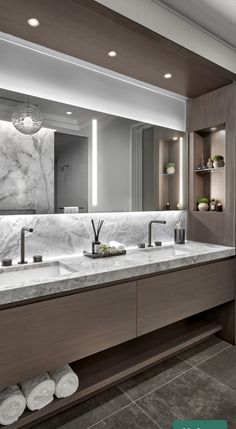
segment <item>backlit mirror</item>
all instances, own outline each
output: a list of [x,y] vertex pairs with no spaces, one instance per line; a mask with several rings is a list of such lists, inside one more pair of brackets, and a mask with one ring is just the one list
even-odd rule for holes
[[[74,213],[166,210],[180,210],[186,207],[186,167],[187,146],[185,134],[178,131],[86,109],[55,102],[5,90],[0,90],[0,214]],[[26,117],[26,121],[18,114],[22,132],[16,129],[12,122],[12,114],[28,103],[43,115],[43,126],[38,132],[31,134],[33,116]]]

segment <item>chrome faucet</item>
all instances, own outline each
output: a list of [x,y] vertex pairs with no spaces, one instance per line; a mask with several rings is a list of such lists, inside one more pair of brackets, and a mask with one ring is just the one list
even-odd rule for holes
[[20,264],[25,264],[29,263],[25,260],[25,232],[29,232],[31,233],[33,232],[33,228],[31,228],[23,227],[21,230],[21,260],[17,263]]
[[166,224],[166,221],[157,220],[153,220],[149,222],[148,229],[148,247],[153,247],[152,242],[152,224],[156,223],[159,224]]

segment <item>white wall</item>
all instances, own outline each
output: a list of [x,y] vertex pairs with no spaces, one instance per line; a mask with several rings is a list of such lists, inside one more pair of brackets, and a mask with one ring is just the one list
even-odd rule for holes
[[95,0],[98,2],[109,8],[150,29],[198,54],[235,73],[236,73],[236,52],[218,41],[205,32],[164,8],[159,5],[152,0]]
[[168,92],[107,70],[103,69],[49,49],[0,33],[0,56],[1,60],[0,75],[0,82],[1,88],[32,95],[98,111],[144,122],[184,131],[185,127],[185,100]]

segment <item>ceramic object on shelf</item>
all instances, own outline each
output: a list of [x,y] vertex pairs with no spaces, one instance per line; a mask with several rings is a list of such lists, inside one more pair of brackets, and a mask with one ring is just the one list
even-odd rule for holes
[[225,163],[224,160],[220,159],[221,160],[214,160],[213,165],[214,168],[220,168],[224,167]]
[[207,164],[207,168],[209,169],[213,167],[213,162],[211,158],[209,158]]
[[216,168],[220,168],[224,167],[225,164],[223,155],[216,154],[213,158],[213,167]]
[[176,171],[175,164],[174,162],[168,162],[166,165],[166,173],[169,174],[175,174]]
[[198,206],[198,210],[201,211],[208,211],[209,208],[209,204],[207,203],[199,203]]
[[207,164],[204,159],[204,158],[203,154],[200,162],[200,163],[197,168],[197,170],[203,170],[207,168]]
[[184,204],[179,202],[178,202],[176,206],[176,209],[179,210],[183,210],[184,208]]
[[167,174],[174,174],[175,172],[175,167],[168,167],[166,170]]

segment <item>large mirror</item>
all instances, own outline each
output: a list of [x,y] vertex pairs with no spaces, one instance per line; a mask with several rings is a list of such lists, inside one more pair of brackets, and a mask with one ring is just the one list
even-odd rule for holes
[[74,213],[169,210],[184,209],[186,205],[186,166],[187,146],[185,134],[178,131],[81,108],[0,89],[0,215],[9,214]]

